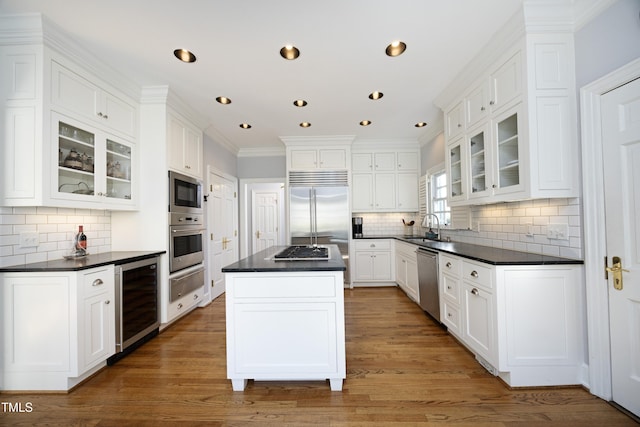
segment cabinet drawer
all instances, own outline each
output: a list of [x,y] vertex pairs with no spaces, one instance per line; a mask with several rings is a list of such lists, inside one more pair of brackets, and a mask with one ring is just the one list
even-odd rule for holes
[[476,285],[481,286],[487,289],[492,289],[492,269],[478,264],[474,264],[467,262],[463,262],[463,279],[468,282]]
[[243,298],[258,299],[285,298],[336,298],[336,280],[334,275],[320,276],[306,276],[302,275],[298,276],[261,276],[256,273],[251,274],[234,278],[228,286],[232,286],[233,297],[239,299]]
[[111,291],[114,289],[114,269],[112,265],[102,268],[83,274],[82,286],[82,290],[84,297],[95,295]]
[[447,327],[449,331],[456,335],[460,336],[460,312],[459,308],[451,303],[445,299],[443,302],[442,309],[443,314],[442,321]]
[[460,276],[462,271],[462,262],[460,259],[447,256],[440,253],[439,257],[440,265],[440,270],[444,273],[448,273],[456,276]]
[[354,246],[356,250],[391,250],[391,239],[377,240],[363,239],[365,240],[356,240]]
[[452,301],[459,304],[460,298],[460,283],[459,276],[452,276],[446,273],[442,274],[442,291],[443,297]]

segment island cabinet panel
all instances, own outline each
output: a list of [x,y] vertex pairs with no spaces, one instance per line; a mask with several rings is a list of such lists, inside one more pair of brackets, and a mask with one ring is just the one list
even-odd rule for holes
[[235,391],[243,391],[248,380],[330,380],[331,390],[342,390],[342,380],[346,377],[343,271],[271,271],[267,272],[226,272],[227,374]]

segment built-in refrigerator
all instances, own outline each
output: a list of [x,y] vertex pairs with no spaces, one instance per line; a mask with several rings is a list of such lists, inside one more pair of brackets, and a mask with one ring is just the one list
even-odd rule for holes
[[338,172],[319,171],[317,172],[291,172],[289,183],[289,231],[292,245],[319,245],[334,244],[338,246],[347,268],[345,272],[345,283],[350,283],[349,256],[348,248],[350,229],[350,221],[348,179],[346,172]]

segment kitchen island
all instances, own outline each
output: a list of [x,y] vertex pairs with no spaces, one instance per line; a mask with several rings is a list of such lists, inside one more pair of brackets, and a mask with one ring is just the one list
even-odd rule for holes
[[346,373],[344,307],[344,273],[346,267],[337,245],[326,245],[329,249],[329,258],[325,260],[275,260],[274,256],[287,247],[281,246],[269,248],[223,268],[226,286],[227,377],[231,380],[234,391],[243,391],[249,379],[260,380],[329,380],[331,390],[340,392]]

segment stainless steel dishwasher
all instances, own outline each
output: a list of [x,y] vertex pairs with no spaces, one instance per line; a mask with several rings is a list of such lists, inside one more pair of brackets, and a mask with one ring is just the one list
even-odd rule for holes
[[419,286],[419,303],[422,309],[440,323],[439,285],[438,284],[438,253],[425,248],[419,247],[417,251],[418,272]]

